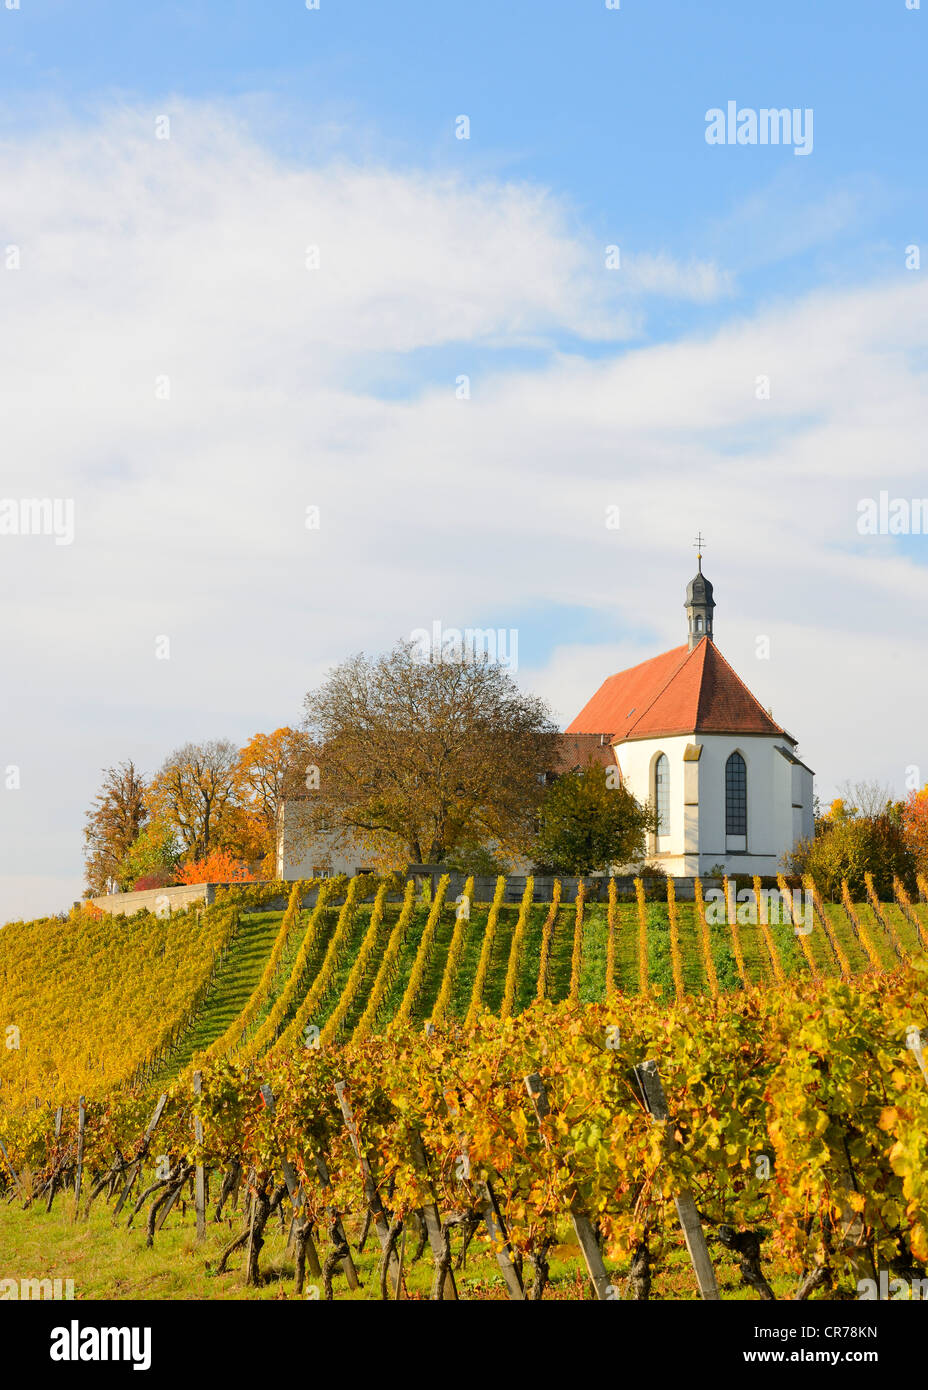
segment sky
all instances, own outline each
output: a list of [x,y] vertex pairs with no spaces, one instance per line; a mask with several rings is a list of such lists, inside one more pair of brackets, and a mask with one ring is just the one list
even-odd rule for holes
[[[354,651],[379,652],[422,627],[493,628],[517,634],[517,679],[567,724],[607,675],[685,641],[684,595],[702,530],[719,649],[798,743],[824,802],[844,779],[881,779],[899,794],[928,780],[925,630],[928,596],[927,496],[928,222],[924,111],[928,8],[898,0],[698,6],[678,0],[469,3],[276,0],[146,5],[0,0],[0,634],[0,921],[66,909],[82,892],[83,818],[105,768],[129,757],[150,774],[177,744],[297,724],[305,693]],[[789,141],[748,143],[769,110],[791,112]],[[885,493],[883,534],[861,523]],[[32,498],[56,504],[48,519],[21,506]]]

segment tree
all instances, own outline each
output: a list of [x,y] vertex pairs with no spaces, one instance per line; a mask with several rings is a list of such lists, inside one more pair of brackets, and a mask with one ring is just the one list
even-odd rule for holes
[[312,762],[312,745],[306,733],[283,726],[270,734],[256,733],[239,753],[236,771],[236,795],[250,830],[250,838],[258,854],[268,856],[276,855],[278,815],[284,799],[305,795],[308,769]]
[[928,875],[928,783],[920,791],[911,791],[904,805],[902,814],[906,841],[915,859],[917,872],[923,875]]
[[137,889],[141,887],[162,887],[174,882],[179,856],[178,845],[172,828],[158,817],[148,821],[140,834],[129,848],[120,865],[120,880],[126,888]]
[[240,839],[242,832],[240,814],[235,800],[236,780],[239,752],[230,740],[213,740],[201,744],[188,743],[174,751],[165,761],[152,783],[149,798],[153,812],[174,829],[188,858],[204,858],[212,848]]
[[812,839],[800,841],[785,860],[785,866],[791,874],[810,874],[824,897],[836,900],[840,895],[842,880],[846,880],[850,894],[855,901],[861,901],[867,896],[864,875],[868,871],[873,874],[875,892],[883,900],[893,900],[893,878],[898,877],[910,891],[915,888],[915,858],[907,840],[902,803],[891,802],[881,814],[870,816],[856,814],[856,807],[849,812],[842,800],[834,803]]
[[85,865],[88,897],[104,894],[113,880],[123,890],[128,882],[121,868],[122,860],[148,819],[145,782],[136,770],[131,759],[104,771],[101,787],[85,819],[84,839],[86,846]]
[[531,837],[549,739],[555,728],[542,701],[524,694],[505,670],[481,657],[447,660],[423,658],[416,643],[401,643],[375,660],[359,654],[336,668],[320,688],[306,696],[306,731],[319,752],[319,784],[304,803],[308,830],[330,829],[334,843],[361,834],[391,853],[419,863],[445,861],[459,844],[491,843],[500,850],[516,849]]
[[548,789],[541,806],[539,831],[535,843],[535,857],[540,864],[554,872],[580,875],[605,870],[612,866],[640,861],[645,856],[647,832],[656,830],[655,817],[650,807],[641,805],[621,782],[611,785],[606,768],[591,761],[584,769],[560,775]]
[[233,856],[226,850],[214,849],[205,858],[189,861],[180,868],[177,881],[184,884],[250,882],[255,879],[246,864]]
[[839,784],[840,802],[847,815],[857,815],[872,819],[884,813],[893,802],[892,786],[875,780],[860,780],[853,782],[846,780]]

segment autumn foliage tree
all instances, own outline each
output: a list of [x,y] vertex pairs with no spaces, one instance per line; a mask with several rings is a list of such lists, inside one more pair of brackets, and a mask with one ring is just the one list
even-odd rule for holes
[[906,840],[916,862],[917,872],[928,877],[928,783],[919,790],[913,790],[905,801],[902,814]]
[[173,829],[159,817],[148,819],[140,834],[129,848],[120,865],[120,875],[126,886],[135,889],[166,886],[174,882],[179,855],[178,845]]
[[506,670],[480,657],[446,660],[424,658],[415,643],[399,643],[392,651],[373,659],[359,654],[336,668],[321,687],[306,697],[306,731],[319,756],[319,787],[306,795],[307,828],[329,830],[335,838],[369,836],[379,846],[413,862],[443,862],[459,845],[480,842],[518,851],[530,841],[540,795],[539,772],[544,769],[552,725],[542,701],[524,694]]
[[799,841],[785,860],[785,866],[791,874],[810,874],[824,897],[834,899],[840,896],[842,881],[846,881],[852,898],[861,900],[866,896],[865,873],[872,873],[876,892],[881,899],[893,899],[893,879],[898,877],[910,892],[915,889],[915,857],[910,844],[904,816],[904,803],[888,802],[878,814],[861,814],[856,806],[839,797],[834,801],[826,814],[816,823],[816,834],[812,839]]
[[239,751],[227,738],[198,743],[188,743],[177,749],[167,758],[151,784],[149,801],[153,814],[173,827],[187,859],[203,859],[214,848],[235,843],[243,838],[240,808],[236,799],[236,792]]
[[240,751],[235,776],[236,795],[248,827],[249,839],[254,848],[254,857],[262,856],[269,860],[276,855],[278,816],[285,799],[305,795],[307,771],[312,759],[312,745],[306,732],[283,726],[270,734],[256,733]]
[[136,840],[148,820],[149,812],[146,802],[146,783],[129,759],[104,771],[102,784],[91,808],[86,814],[84,837],[86,847],[85,866],[88,896],[97,896],[106,892],[110,883],[114,881],[121,890],[132,884],[122,863],[130,847]]
[[231,855],[227,850],[213,849],[205,858],[188,861],[178,870],[177,881],[182,884],[250,882],[255,880],[247,864]]

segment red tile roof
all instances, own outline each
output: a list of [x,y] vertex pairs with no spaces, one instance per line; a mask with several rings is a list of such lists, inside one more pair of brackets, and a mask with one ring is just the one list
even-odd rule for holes
[[597,733],[576,733],[566,732],[554,736],[550,771],[560,774],[585,768],[590,761],[603,767],[616,766],[611,737],[607,734]]
[[691,652],[684,645],[608,678],[566,730],[567,734],[589,734],[611,731],[612,742],[649,737],[662,737],[696,732],[770,734],[792,739],[765,711],[708,638],[703,638]]

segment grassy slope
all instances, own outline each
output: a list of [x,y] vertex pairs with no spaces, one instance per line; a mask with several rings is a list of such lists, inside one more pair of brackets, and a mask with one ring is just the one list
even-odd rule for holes
[[227,1029],[241,1012],[259,980],[279,929],[282,916],[280,912],[243,913],[240,928],[205,1010],[184,1039],[180,1049],[163,1069],[159,1079],[163,1080],[187,1066],[195,1051],[206,1048]]

